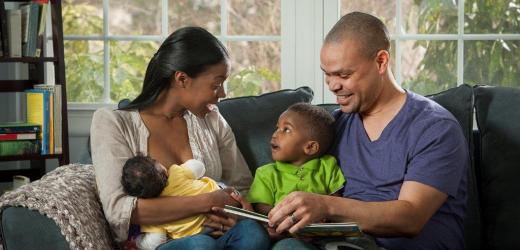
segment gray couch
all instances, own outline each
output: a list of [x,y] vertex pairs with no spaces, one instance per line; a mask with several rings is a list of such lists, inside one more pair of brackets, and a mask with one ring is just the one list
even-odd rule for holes
[[[520,113],[520,89],[512,88],[481,86],[473,87],[463,85],[434,95],[428,96],[450,111],[459,121],[467,139],[472,159],[472,166],[468,173],[469,183],[468,215],[465,223],[466,233],[466,244],[468,249],[514,249],[520,247],[520,229],[517,225],[520,221],[520,196],[515,192],[520,191]],[[252,171],[257,167],[271,161],[269,140],[279,114],[294,102],[311,102],[313,93],[309,88],[304,87],[294,90],[285,90],[254,97],[244,97],[225,100],[218,104],[222,114],[230,124],[236,136],[238,145]],[[88,238],[84,223],[76,223],[71,219],[71,225],[58,221],[55,216],[43,215],[38,211],[19,206],[14,203],[6,204],[4,195],[0,200],[1,230],[4,249],[80,249],[84,248],[101,249],[111,248],[106,245],[96,244],[102,238]],[[86,224],[97,224],[96,230],[102,231],[103,239],[112,240],[105,220],[90,221]],[[78,245],[75,237],[82,238],[83,242],[95,241],[92,246]],[[91,210],[102,210],[96,198],[84,198],[94,200]],[[29,185],[34,186],[35,194],[46,186],[34,182]],[[473,110],[475,110],[478,130],[473,128]],[[336,109],[336,104],[322,105],[327,110]],[[81,221],[82,213],[72,214],[76,221]],[[84,197],[96,197],[94,188],[89,189],[92,195]],[[60,178],[71,178],[64,175],[57,173]],[[93,176],[89,175],[88,179],[92,180]]]

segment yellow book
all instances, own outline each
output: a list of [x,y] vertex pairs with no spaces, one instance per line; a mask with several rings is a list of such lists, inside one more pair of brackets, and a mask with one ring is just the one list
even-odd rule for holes
[[39,138],[41,141],[41,154],[49,154],[49,141],[50,125],[49,121],[50,115],[50,96],[49,91],[32,89],[26,91],[27,109],[27,122],[41,125],[41,132]]

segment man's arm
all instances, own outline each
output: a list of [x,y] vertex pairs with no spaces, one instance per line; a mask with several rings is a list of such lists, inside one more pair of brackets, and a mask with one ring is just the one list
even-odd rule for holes
[[[308,224],[325,219],[341,222],[354,221],[358,223],[364,232],[375,235],[394,236],[405,236],[412,237],[418,234],[425,224],[447,199],[447,195],[430,186],[412,181],[405,181],[402,186],[398,200],[378,202],[365,202],[347,198],[321,195],[299,192],[293,192],[282,202],[270,211],[270,225],[278,225],[277,232],[287,231],[294,233]],[[299,221],[293,225],[289,218],[292,213]]]

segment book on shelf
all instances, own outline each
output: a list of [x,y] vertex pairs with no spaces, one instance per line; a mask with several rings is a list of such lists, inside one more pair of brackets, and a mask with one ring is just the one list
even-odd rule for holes
[[45,155],[50,153],[49,147],[50,141],[50,126],[52,121],[50,121],[50,111],[51,113],[50,106],[51,96],[49,91],[45,90],[31,89],[26,91],[27,113],[27,122],[41,125],[41,131],[39,139],[41,140],[41,154]]
[[7,29],[8,45],[9,49],[8,53],[10,57],[22,57],[22,32],[21,28],[22,24],[21,11],[20,9],[11,9],[6,11],[7,13]]
[[40,145],[40,141],[38,140],[21,140],[17,141],[0,141],[0,156],[10,156],[31,155],[40,154],[41,147]]
[[5,123],[0,123],[0,132],[1,134],[20,133],[34,133],[38,134],[41,130],[41,125],[33,123],[19,122],[7,122]]
[[[363,234],[360,228],[357,223],[353,222],[347,222],[343,223],[312,223],[306,226],[294,234],[295,235],[301,237],[355,237],[360,236]],[[224,212],[236,215],[245,218],[253,219],[262,222],[267,223],[268,219],[266,215],[227,205],[223,209]]]
[[38,30],[39,14],[41,6],[37,3],[31,2],[20,7],[22,10],[22,21],[23,25],[22,36],[22,56],[34,56],[36,52]]
[[37,32],[36,41],[35,45],[36,45],[34,52],[34,56],[39,57],[41,54],[43,46],[44,39],[44,33],[46,21],[48,6],[49,0],[35,0],[33,1],[37,3],[40,5],[39,12],[39,19]]
[[33,0],[23,4],[15,3],[5,7],[0,9],[0,39],[0,56],[17,57],[40,57],[44,39],[44,34],[48,5],[48,0]]
[[22,140],[36,140],[37,138],[37,133],[15,133],[1,134],[0,132],[0,141]]
[[51,111],[52,117],[50,139],[53,145],[50,146],[54,153],[62,153],[63,148],[62,147],[62,116],[61,112],[62,108],[62,92],[61,85],[36,84],[38,85],[34,85],[34,88],[37,89],[45,90],[49,91],[52,96],[52,103],[51,101],[52,109],[52,113]]
[[0,27],[1,45],[0,50],[2,50],[2,56],[8,56],[9,47],[8,46],[8,39],[7,32],[8,28],[7,21],[7,15],[3,5],[4,4],[0,4]]

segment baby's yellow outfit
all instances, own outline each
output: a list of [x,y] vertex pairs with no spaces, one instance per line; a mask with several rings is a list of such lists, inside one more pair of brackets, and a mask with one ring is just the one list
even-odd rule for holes
[[[168,183],[162,192],[160,196],[191,196],[211,192],[219,189],[218,184],[213,180],[207,177],[203,177],[199,179],[194,175],[198,172],[184,165],[172,165],[169,169]],[[148,233],[165,233],[170,237],[168,238],[176,239],[197,234],[201,232],[206,218],[204,215],[198,215],[179,220],[169,223],[160,225],[148,226],[142,226],[140,231]]]

